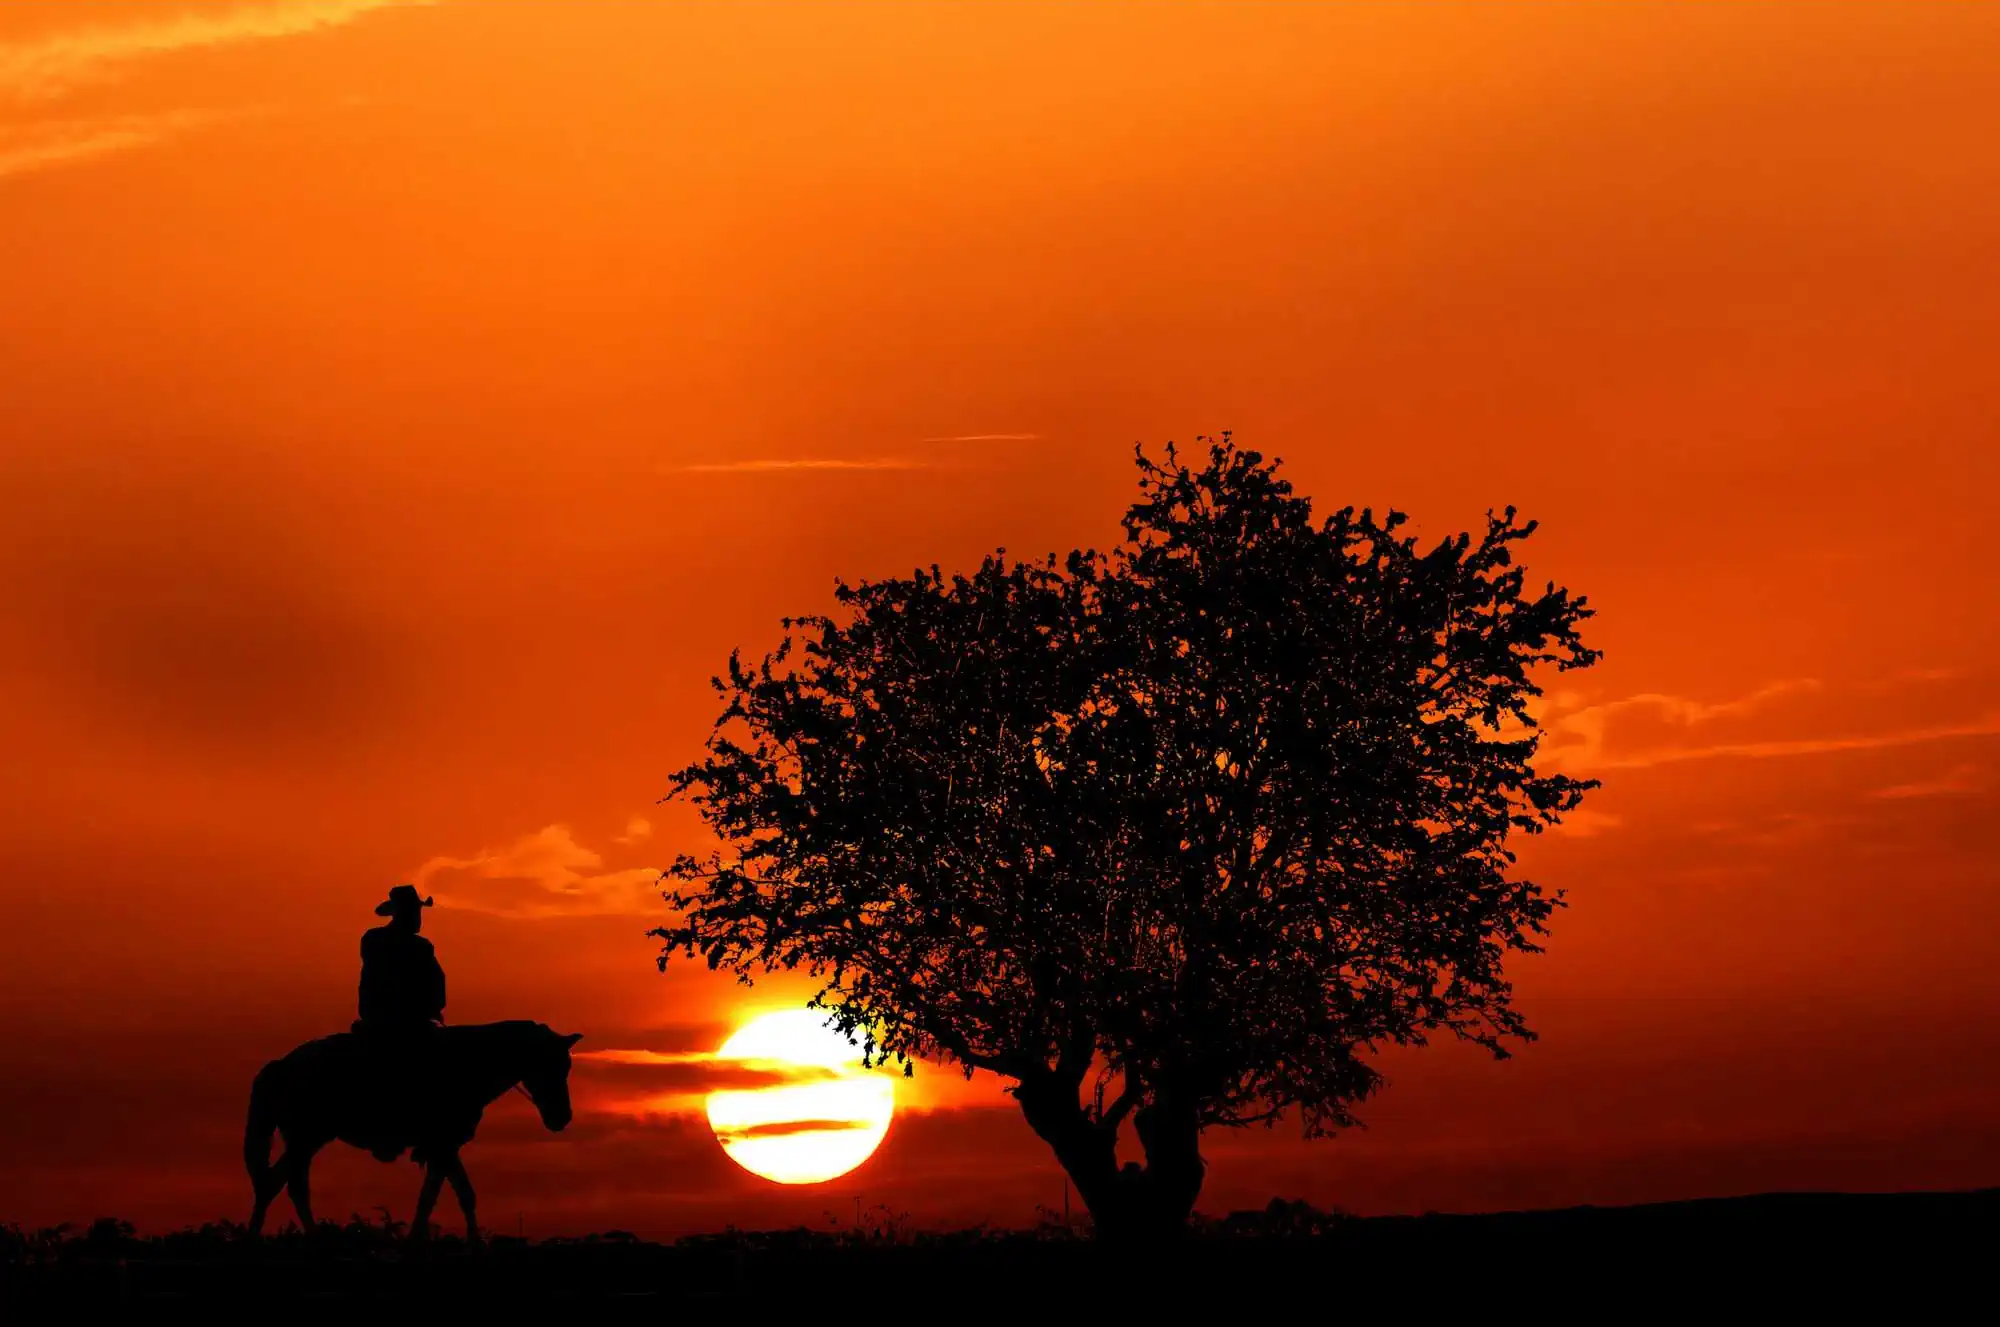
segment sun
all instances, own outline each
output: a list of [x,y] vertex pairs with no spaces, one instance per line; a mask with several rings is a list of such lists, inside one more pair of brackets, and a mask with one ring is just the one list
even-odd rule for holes
[[756,1017],[731,1036],[718,1051],[716,1058],[798,1072],[800,1080],[780,1086],[712,1092],[705,1101],[711,1127],[728,1156],[747,1171],[782,1184],[820,1184],[853,1170],[870,1156],[885,1137],[894,1109],[895,1083],[887,1073],[863,1070],[860,1048],[828,1026],[822,1011],[795,1008]]

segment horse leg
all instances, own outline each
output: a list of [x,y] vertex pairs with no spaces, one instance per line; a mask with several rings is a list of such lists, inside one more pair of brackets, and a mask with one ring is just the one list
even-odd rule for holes
[[310,1183],[310,1168],[319,1144],[299,1144],[289,1140],[283,1163],[286,1189],[302,1229],[308,1232],[314,1229],[315,1223],[311,1206]]
[[481,1238],[476,1219],[476,1195],[459,1154],[455,1151],[450,1154],[446,1176],[451,1185],[465,1222],[468,1243],[479,1243]]
[[279,1158],[277,1162],[266,1166],[263,1170],[252,1174],[254,1199],[254,1206],[248,1225],[248,1232],[253,1238],[261,1236],[270,1204],[284,1186],[284,1171],[290,1158],[288,1154]]
[[270,1205],[282,1184],[283,1156],[275,1166],[269,1157],[273,1138],[282,1132],[281,1121],[290,1109],[287,1073],[280,1062],[272,1062],[257,1074],[253,1082],[245,1126],[243,1157],[247,1173],[253,1184],[253,1209],[246,1229],[251,1238],[260,1236]]
[[444,1169],[434,1157],[425,1163],[425,1171],[416,1211],[411,1226],[411,1237],[415,1240],[425,1240],[429,1238],[431,1217],[445,1177]]

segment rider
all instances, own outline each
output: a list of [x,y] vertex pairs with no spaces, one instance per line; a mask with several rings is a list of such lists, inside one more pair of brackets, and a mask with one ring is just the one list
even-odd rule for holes
[[423,909],[433,905],[433,899],[420,896],[412,884],[398,884],[375,910],[390,921],[365,932],[361,945],[362,968],[354,1032],[361,1035],[374,1069],[368,1074],[379,1125],[378,1136],[369,1144],[379,1160],[393,1160],[407,1141],[401,1122],[429,1096],[430,1075],[436,1058],[433,1038],[446,1002],[445,978],[431,942],[420,935]]
[[446,996],[445,977],[431,942],[420,935],[423,909],[433,905],[434,899],[421,897],[413,884],[398,884],[390,892],[388,899],[376,907],[376,915],[390,918],[387,924],[365,932],[361,945],[362,969],[359,988],[357,1032],[388,1034],[400,1041],[442,1023]]

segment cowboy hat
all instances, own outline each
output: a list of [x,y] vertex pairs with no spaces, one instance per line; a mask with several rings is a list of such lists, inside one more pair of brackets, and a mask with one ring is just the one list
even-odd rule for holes
[[393,887],[386,901],[376,906],[375,913],[379,916],[392,916],[406,908],[430,907],[434,905],[434,898],[420,897],[414,886],[409,884],[400,884]]

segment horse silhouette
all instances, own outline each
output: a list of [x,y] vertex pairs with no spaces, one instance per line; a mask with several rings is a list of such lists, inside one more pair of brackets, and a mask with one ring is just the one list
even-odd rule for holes
[[[255,1196],[249,1231],[260,1234],[268,1207],[280,1188],[286,1188],[301,1226],[312,1229],[309,1170],[315,1153],[336,1139],[364,1149],[387,1162],[409,1150],[425,1171],[411,1235],[425,1238],[442,1183],[450,1181],[465,1221],[468,1239],[478,1240],[474,1192],[458,1152],[473,1138],[486,1106],[511,1089],[524,1089],[550,1131],[564,1130],[573,1116],[568,1087],[570,1051],[582,1034],[563,1035],[538,1022],[513,1021],[435,1029],[409,1053],[397,1055],[357,1033],[338,1034],[306,1043],[265,1066],[253,1081],[243,1151]],[[283,1136],[285,1149],[276,1162],[269,1160],[273,1133]]]

